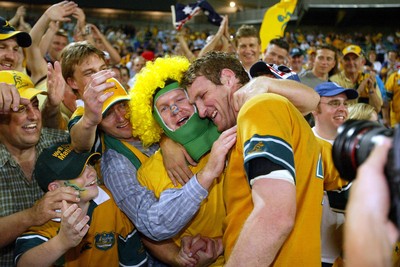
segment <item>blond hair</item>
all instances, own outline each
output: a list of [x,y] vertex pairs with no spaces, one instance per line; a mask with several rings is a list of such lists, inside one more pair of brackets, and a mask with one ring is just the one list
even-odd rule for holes
[[355,104],[350,106],[349,109],[349,114],[348,119],[361,120],[370,120],[375,112],[376,115],[376,112],[373,106],[370,105],[365,103],[357,103]]

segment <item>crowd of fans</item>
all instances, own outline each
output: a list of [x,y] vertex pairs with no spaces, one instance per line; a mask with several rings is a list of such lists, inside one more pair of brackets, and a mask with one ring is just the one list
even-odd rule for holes
[[[134,58],[141,55],[145,51],[152,51],[151,55],[147,59],[152,59],[155,57],[161,57],[165,55],[184,54],[178,37],[183,35],[186,42],[191,51],[198,51],[205,46],[208,38],[217,32],[207,31],[197,31],[194,26],[186,26],[179,32],[174,29],[168,30],[161,30],[156,26],[141,28],[135,27],[134,23],[126,24],[122,24],[117,26],[104,24],[104,22],[99,22],[96,26],[121,57],[121,63],[130,66]],[[317,46],[324,44],[331,44],[340,51],[348,45],[353,44],[360,46],[366,55],[375,52],[376,56],[375,60],[383,64],[389,57],[388,53],[392,51],[398,51],[400,43],[400,31],[383,34],[380,32],[370,32],[366,33],[360,32],[347,33],[329,32],[304,32],[300,29],[293,31],[287,31],[283,39],[289,44],[290,48],[296,47],[305,52],[304,64],[307,58],[307,52],[310,53]],[[16,27],[21,30],[29,31],[31,27],[37,19],[27,16],[24,7],[20,7],[17,11],[15,16],[10,21],[15,23]],[[59,28],[64,30],[68,38],[68,42],[76,41],[76,29],[77,19],[59,24]],[[233,39],[237,29],[228,26],[228,32]],[[87,18],[87,22],[91,22],[91,18]],[[134,72],[131,69],[131,76]]]

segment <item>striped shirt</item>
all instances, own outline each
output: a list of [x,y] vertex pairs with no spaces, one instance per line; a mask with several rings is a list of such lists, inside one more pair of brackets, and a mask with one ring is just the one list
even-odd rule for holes
[[198,182],[194,176],[185,186],[179,189],[167,189],[161,194],[159,199],[156,198],[153,192],[140,185],[136,176],[137,171],[133,164],[124,156],[114,150],[108,149],[103,156],[101,166],[102,173],[105,184],[112,193],[117,204],[123,211],[133,222],[136,228],[145,235],[150,238],[157,241],[168,239],[176,235],[190,220],[198,210],[203,199],[207,197],[208,193]]

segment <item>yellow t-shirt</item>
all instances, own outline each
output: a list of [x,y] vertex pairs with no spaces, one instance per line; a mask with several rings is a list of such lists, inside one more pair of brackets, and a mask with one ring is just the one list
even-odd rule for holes
[[[250,188],[246,173],[246,162],[255,157],[265,157],[292,173],[295,182],[297,210],[294,228],[274,260],[273,266],[321,266],[320,226],[321,222],[324,182],[331,187],[335,181],[324,181],[324,166],[322,156],[326,155],[301,113],[286,99],[280,96],[272,94],[266,94],[249,100],[240,110],[237,121],[237,141],[229,160],[224,188],[224,196],[227,210],[226,227],[224,238],[225,258],[229,257],[243,225],[253,207]],[[340,186],[341,180],[337,179],[336,183]]]
[[385,87],[388,93],[391,97],[390,106],[390,114],[391,126],[394,127],[396,123],[400,123],[400,77],[399,70],[398,72],[391,74],[388,78],[385,84]]
[[[122,264],[125,266],[147,266],[147,255],[144,247],[140,239],[139,234],[130,220],[117,206],[110,192],[103,185],[99,189],[99,195],[95,200],[90,203],[88,214],[91,218],[89,222],[90,227],[88,232],[77,246],[68,250],[55,264],[57,266],[76,267],[87,266],[99,267],[97,266],[118,266]],[[16,255],[22,254],[28,250],[43,243],[56,236],[60,228],[60,222],[50,221],[41,226],[32,227],[16,241]]]
[[[198,212],[181,232],[172,240],[180,247],[181,236],[189,235],[195,236],[197,233],[207,237],[221,237],[223,234],[223,221],[226,215],[223,199],[223,187],[224,175],[222,175],[214,181],[209,190],[209,195],[202,203]],[[157,151],[154,155],[149,158],[145,163],[143,163],[137,174],[138,179],[141,184],[154,192],[157,198],[165,189],[175,188],[169,177],[163,164],[161,151]],[[195,173],[199,172],[207,163],[210,154],[207,154],[200,159],[197,166],[190,166],[191,171]],[[223,266],[225,257],[221,256],[210,266]],[[180,184],[177,188],[181,188]]]

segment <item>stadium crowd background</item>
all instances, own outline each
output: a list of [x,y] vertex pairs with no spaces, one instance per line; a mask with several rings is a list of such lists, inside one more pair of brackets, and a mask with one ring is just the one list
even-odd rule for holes
[[[382,9],[376,9],[376,13],[366,24],[365,17],[369,17],[373,9],[359,9],[359,17],[335,26],[331,18],[338,15],[315,10],[307,17],[315,17],[315,23],[310,23],[310,18],[301,22],[292,19],[287,26],[284,37],[291,47],[300,47],[305,53],[311,47],[324,43],[332,44],[340,50],[350,44],[359,45],[366,54],[371,50],[376,50],[377,60],[381,62],[385,61],[385,56],[389,50],[398,50],[400,41],[400,27],[396,26],[395,20],[388,19],[387,25],[381,25],[376,21],[380,18],[393,15]],[[122,59],[121,63],[124,64],[146,50],[154,51],[155,57],[170,54],[179,54],[177,37],[178,31],[174,29],[171,18],[171,14],[167,12],[126,12],[116,9],[96,9],[82,8],[86,15],[86,22],[95,24],[108,40],[119,52]],[[189,47],[192,51],[201,49],[205,45],[207,37],[217,32],[218,27],[207,23],[205,18],[199,15],[188,22],[180,32],[184,34]],[[11,3],[4,5],[5,1],[0,11],[0,16],[9,20],[14,16],[18,6],[24,5],[26,9],[25,18],[26,25],[32,26],[48,6],[42,5]],[[233,39],[236,31],[241,25],[240,13],[229,14],[229,30]],[[73,19],[70,23],[61,23],[60,27],[68,34],[69,42],[74,41],[74,28],[77,21]],[[256,28],[260,29],[260,23],[252,23]],[[261,14],[261,10],[255,11],[254,15]],[[262,21],[259,19],[252,22]]]

